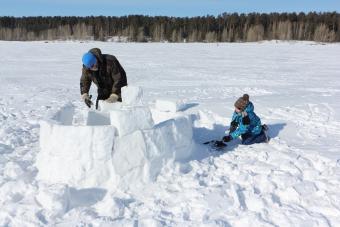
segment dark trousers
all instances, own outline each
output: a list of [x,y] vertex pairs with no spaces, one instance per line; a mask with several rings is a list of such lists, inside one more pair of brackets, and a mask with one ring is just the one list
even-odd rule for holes
[[242,135],[242,144],[245,145],[251,145],[251,144],[267,142],[267,137],[264,131],[262,130],[260,134],[256,135]]

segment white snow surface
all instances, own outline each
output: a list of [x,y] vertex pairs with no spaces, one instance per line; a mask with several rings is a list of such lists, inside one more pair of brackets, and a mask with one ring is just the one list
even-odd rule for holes
[[[340,63],[340,44],[322,44],[310,42],[277,42],[213,44],[127,43],[81,42],[2,42],[0,46],[2,56],[0,60],[0,187],[0,226],[340,226]],[[68,131],[69,135],[79,134],[79,138],[71,137],[68,141],[78,141],[85,153],[80,156],[101,154],[88,153],[91,146],[118,146],[119,151],[116,161],[130,159],[144,161],[138,157],[129,155],[128,151],[140,144],[140,138],[144,138],[143,152],[149,151],[149,144],[162,144],[161,130],[178,131],[172,134],[173,148],[168,147],[164,149],[179,149],[183,154],[190,149],[194,149],[190,157],[177,157],[177,161],[162,163],[155,159],[154,181],[146,182],[140,187],[134,187],[133,182],[129,188],[87,187],[86,182],[90,185],[99,184],[85,181],[98,178],[84,179],[82,186],[71,179],[69,183],[55,183],[40,179],[36,165],[45,159],[38,159],[40,122],[47,120],[63,122],[56,128],[86,122],[87,126],[79,126],[79,132]],[[155,130],[150,129],[134,130],[114,145],[108,139],[93,145],[81,140],[83,134],[92,133],[103,138],[102,132],[94,133],[99,128],[105,128],[107,134],[116,135],[116,131],[108,124],[113,117],[108,113],[89,112],[80,99],[79,82],[81,71],[81,56],[92,47],[100,47],[103,53],[115,54],[126,71],[129,85],[143,87],[144,104],[150,107]],[[232,141],[223,152],[214,151],[200,144],[206,141],[221,138],[230,124],[234,101],[244,93],[248,93],[255,106],[255,111],[269,127],[270,143],[247,146],[241,145],[239,140]],[[155,106],[157,100],[182,100],[185,104],[180,111],[163,111]],[[53,171],[53,177],[67,177],[68,168]],[[102,159],[97,158],[92,167],[100,169]],[[64,167],[74,153],[70,150],[68,158],[65,151]],[[192,123],[193,131],[180,130]],[[194,138],[194,144],[187,144],[185,137]],[[116,170],[102,168],[103,175]],[[133,96],[141,97],[140,91],[134,90]],[[93,84],[90,94],[97,95]],[[119,110],[122,105],[117,105],[113,110]],[[54,157],[45,157],[46,163]],[[125,178],[127,183],[135,176]],[[102,108],[112,110],[103,103]],[[123,174],[128,170],[117,169]]]

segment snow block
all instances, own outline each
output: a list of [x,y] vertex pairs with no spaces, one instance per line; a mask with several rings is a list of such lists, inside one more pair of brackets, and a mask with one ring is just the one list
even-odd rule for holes
[[189,116],[181,116],[173,119],[168,120],[159,124],[155,126],[155,130],[161,130],[163,135],[167,135],[165,139],[171,147],[171,152],[174,152],[174,156],[175,160],[179,161],[187,158],[191,155],[193,143],[193,137],[192,122]]
[[172,120],[172,133],[174,141],[173,141],[175,145],[175,160],[179,160],[178,161],[186,159],[191,155],[193,147],[193,136],[192,121],[189,116],[185,116],[181,117],[178,117]]
[[86,125],[90,126],[103,125],[110,125],[110,117],[109,113],[104,112],[92,111],[88,111],[87,116],[87,120]]
[[120,102],[113,103],[109,103],[103,100],[99,100],[98,104],[98,108],[101,112],[105,113],[109,112],[113,110],[117,110],[121,109],[122,105],[122,103]]
[[60,109],[51,119],[63,125],[70,125],[72,124],[75,108],[71,103],[69,104],[67,104]]
[[171,160],[182,160],[189,157],[191,154],[193,144],[191,122],[187,117],[180,117],[175,119],[164,122],[148,130],[138,130],[134,132],[118,138],[114,146],[113,159],[113,164],[115,171],[119,176],[120,181],[119,185],[124,188],[129,188],[132,181],[134,186],[138,186],[138,184],[143,184],[154,181],[164,165]]
[[121,89],[122,102],[110,103],[109,103],[104,100],[99,100],[98,105],[98,109],[102,112],[108,112],[121,109],[124,106],[143,106],[143,100],[142,102],[143,96],[143,91],[141,87],[131,86],[126,86]]
[[99,187],[105,184],[114,184],[114,175],[112,164],[112,151],[116,130],[113,126],[69,126],[54,124],[50,122],[40,121],[40,151],[37,156],[36,165],[39,171],[37,177],[38,179],[52,183],[62,183],[77,187]]
[[134,107],[117,110],[110,111],[110,117],[111,125],[115,126],[117,128],[118,134],[120,137],[128,134],[133,132],[137,130],[146,129],[151,129],[154,125],[150,109],[148,107],[144,107],[140,106],[142,107]]
[[118,184],[124,188],[128,188],[131,181],[133,184],[144,183],[148,182],[149,178],[148,171],[144,171],[144,166],[147,165],[147,152],[143,134],[140,130],[139,130],[118,139],[115,145],[113,155],[113,164],[115,172],[120,176],[121,180],[122,181]]
[[166,112],[170,112],[174,113],[180,111],[186,107],[184,106],[186,106],[184,102],[180,100],[173,100],[167,99],[169,100],[161,99],[157,99],[155,103],[155,108],[160,111]]
[[143,91],[141,87],[133,86],[126,86],[121,88],[121,93],[123,105],[130,106],[142,106],[143,104],[143,100],[142,102],[143,96]]

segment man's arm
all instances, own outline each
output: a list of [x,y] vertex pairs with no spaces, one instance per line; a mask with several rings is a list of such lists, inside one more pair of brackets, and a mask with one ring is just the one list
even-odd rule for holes
[[83,68],[82,70],[82,74],[80,80],[80,92],[82,96],[85,92],[86,93],[88,94],[91,86],[92,81],[89,74],[86,69]]
[[127,85],[127,80],[125,71],[116,58],[114,58],[114,65],[112,69],[112,77],[114,82],[112,88],[111,93],[117,94],[119,97],[121,93],[121,88]]

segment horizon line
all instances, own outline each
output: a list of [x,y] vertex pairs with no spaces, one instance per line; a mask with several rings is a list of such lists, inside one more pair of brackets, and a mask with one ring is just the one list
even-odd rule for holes
[[336,10],[332,11],[283,11],[279,11],[261,12],[257,11],[247,12],[224,12],[217,14],[210,14],[190,16],[181,16],[165,15],[161,15],[139,14],[135,14],[113,15],[96,14],[86,15],[24,15],[20,16],[6,15],[0,15],[0,19],[2,17],[27,18],[25,17],[123,17],[134,16],[155,17],[164,17],[185,18],[206,17],[210,16],[217,17],[224,15],[223,14],[231,15],[234,14],[242,15],[242,14],[246,15],[253,14],[284,14],[284,13],[291,14],[298,14],[305,13],[303,14],[315,13],[320,14],[333,13],[340,14],[340,12]]

